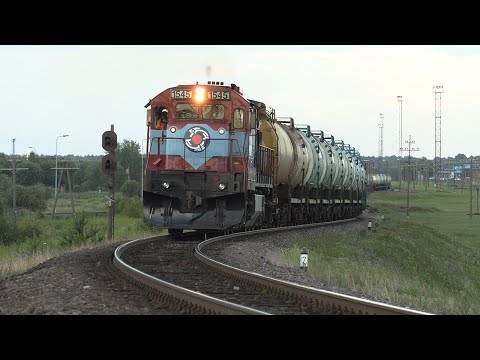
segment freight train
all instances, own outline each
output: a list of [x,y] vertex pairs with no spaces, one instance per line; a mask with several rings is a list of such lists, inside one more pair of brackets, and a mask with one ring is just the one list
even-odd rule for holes
[[366,207],[367,174],[360,153],[354,148],[306,125],[296,124],[293,118],[277,118],[274,109],[268,108],[262,102],[245,98],[239,86],[235,84],[226,85],[222,82],[207,81],[207,84],[180,85],[166,89],[147,102],[147,143],[143,193],[145,221],[161,228],[168,228],[169,234],[178,235],[185,230],[197,230],[228,233],[236,231],[320,222],[355,217]]

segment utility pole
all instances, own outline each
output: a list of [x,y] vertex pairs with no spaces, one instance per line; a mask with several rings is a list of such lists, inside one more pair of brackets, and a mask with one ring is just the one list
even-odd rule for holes
[[440,180],[441,176],[442,169],[441,162],[441,104],[441,95],[444,91],[443,86],[433,86],[433,91],[435,94],[435,152],[434,165],[435,187],[438,189],[441,184]]
[[470,161],[470,209],[469,216],[471,220],[473,211],[472,206],[473,200],[472,202],[473,186],[473,156],[471,156]]
[[[56,158],[55,167],[55,200],[57,199],[58,195],[58,187],[57,176],[58,170],[57,172],[58,164],[58,139],[61,138],[67,137],[70,135],[66,134],[64,135],[57,136],[56,141],[56,149],[55,160]],[[53,219],[53,214],[52,217]]]
[[402,105],[403,97],[401,96],[397,96],[397,100],[399,104],[399,179],[400,183],[399,187],[399,191],[401,191],[403,177],[402,168],[401,164],[403,155],[402,152],[403,139],[402,130]]
[[476,214],[479,215],[480,215],[479,210],[479,188],[477,185],[476,190]]
[[402,128],[402,105],[403,97],[401,96],[397,96],[397,100],[399,104],[399,156],[402,157],[402,152],[403,148],[402,147],[403,143]]
[[[71,214],[76,217],[76,213],[75,211],[73,195],[71,177],[70,179],[70,174],[69,170],[77,170],[80,168],[68,167],[68,165],[67,165],[69,161],[63,160],[62,163],[62,167],[58,168],[58,161],[56,161],[56,167],[50,169],[55,169],[56,173],[56,175],[58,170],[61,170],[60,175],[60,177],[58,181],[58,183],[56,179],[57,188],[62,182],[63,171],[66,170],[68,184],[70,195],[71,201],[72,213]],[[54,219],[56,214],[58,198],[58,191],[55,192],[54,204],[53,206],[51,218]],[[56,176],[57,179],[57,175]]]
[[411,145],[415,143],[415,141],[411,140],[411,135],[409,135],[409,139],[407,142],[407,140],[404,142],[408,144],[408,148],[409,149],[403,148],[402,150],[406,151],[408,150],[408,166],[409,172],[408,176],[407,195],[407,211],[406,209],[407,219],[409,216],[409,192],[410,188],[411,170],[411,163],[410,165],[411,159],[411,151],[418,151],[421,149],[417,148],[411,148]]
[[382,123],[378,124],[379,131],[379,135],[378,152],[378,156],[382,158],[383,158],[383,135],[384,121],[384,117],[382,113],[380,113],[381,122]]
[[[12,163],[12,168],[4,168],[0,169],[1,171],[7,170],[12,171],[12,199],[13,219],[14,223],[16,223],[17,212],[16,205],[16,171],[23,170],[28,170],[28,168],[17,168],[16,165],[17,161],[15,155],[15,144],[16,138],[12,139],[12,144],[13,149],[12,152],[12,160],[10,160]],[[22,160],[18,160],[18,162],[20,161]]]

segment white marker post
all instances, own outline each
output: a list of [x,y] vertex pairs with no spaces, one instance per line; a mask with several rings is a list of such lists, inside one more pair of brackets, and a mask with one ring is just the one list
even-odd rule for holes
[[304,249],[302,249],[300,256],[300,267],[304,269],[305,271],[308,267],[308,252]]

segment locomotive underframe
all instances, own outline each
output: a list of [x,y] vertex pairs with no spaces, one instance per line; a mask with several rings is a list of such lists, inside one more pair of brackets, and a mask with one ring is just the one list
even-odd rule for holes
[[[189,229],[223,231],[248,228],[266,228],[336,220],[355,216],[361,213],[364,206],[364,198],[360,192],[346,189],[328,189],[306,186],[292,189],[286,185],[257,187],[254,191],[243,192],[243,174],[237,174],[210,172],[157,171],[151,173],[144,192],[144,218],[150,223],[158,227],[181,231]],[[161,187],[164,182],[169,182],[169,189]],[[226,186],[222,192],[217,186],[221,183]]]
[[332,189],[328,188],[308,186],[300,187],[292,189],[285,185],[278,186],[278,201],[277,216],[272,226],[286,226],[337,220],[356,216],[360,214],[365,207],[364,194],[355,190],[347,190],[343,188]]
[[[245,210],[245,198],[243,182],[244,176],[238,173],[169,171],[157,171],[151,173],[150,177],[145,185],[144,194],[144,216],[146,221],[158,227],[163,227],[171,229],[227,229],[243,222]],[[162,185],[168,181],[168,189]],[[218,187],[222,184],[224,186],[223,191]]]

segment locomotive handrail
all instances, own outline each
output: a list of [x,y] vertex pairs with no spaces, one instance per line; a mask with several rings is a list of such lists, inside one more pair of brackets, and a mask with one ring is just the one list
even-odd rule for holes
[[[238,151],[238,156],[242,158],[242,161],[245,169],[245,147],[240,147],[238,139],[233,139],[227,138],[229,139],[209,139],[210,142],[215,141],[230,141],[229,154],[229,160],[227,168],[223,171],[231,171],[233,165],[232,164],[232,146],[234,142]],[[156,139],[157,145],[157,155],[161,155],[160,146],[161,142],[164,142],[172,140],[179,140],[181,141],[186,140],[182,137],[167,137],[169,138],[164,137],[156,136],[151,138],[150,145],[151,148],[153,143]],[[206,162],[208,150],[206,149],[202,151],[205,163]],[[186,148],[184,145],[183,150],[183,158],[186,159]],[[148,157],[147,159],[147,168],[148,166]],[[150,151],[149,157],[152,155]],[[183,169],[185,171],[185,163]]]
[[256,181],[260,183],[269,184],[273,184],[274,168],[273,157],[274,159],[274,150],[266,146],[260,145],[259,147],[259,151],[256,157],[256,169],[257,167]]

